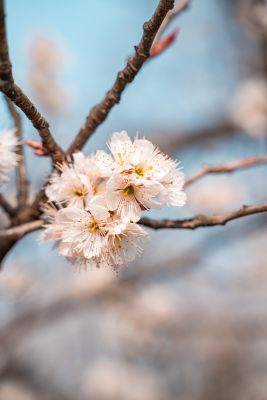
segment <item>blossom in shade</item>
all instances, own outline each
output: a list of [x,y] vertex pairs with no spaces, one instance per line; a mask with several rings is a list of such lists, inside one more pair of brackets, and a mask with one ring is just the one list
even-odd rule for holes
[[8,181],[7,173],[13,170],[17,165],[19,157],[16,152],[16,147],[19,143],[16,135],[14,130],[4,130],[0,132],[0,184],[4,183],[4,182]]
[[234,94],[233,99],[230,103],[229,111],[230,117],[235,125],[249,134],[253,136],[266,136],[267,132],[267,87],[265,78],[252,78],[254,79],[249,79],[241,83]]
[[134,260],[136,256],[141,254],[143,250],[143,245],[147,239],[148,233],[141,226],[134,223],[127,223],[124,228],[120,233],[116,234],[111,234],[108,236],[107,249],[107,263],[114,269],[122,265],[126,265]]

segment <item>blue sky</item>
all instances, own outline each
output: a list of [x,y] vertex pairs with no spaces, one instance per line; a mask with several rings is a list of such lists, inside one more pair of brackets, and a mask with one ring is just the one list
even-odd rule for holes
[[[134,134],[137,131],[143,134],[152,131],[205,124],[219,115],[227,103],[227,98],[231,93],[236,72],[236,61],[233,57],[238,38],[233,23],[225,24],[226,11],[220,1],[208,0],[192,1],[191,9],[172,24],[181,28],[181,32],[176,43],[161,56],[146,65],[133,84],[124,92],[120,106],[115,108],[108,119],[99,130],[100,134],[95,137],[90,146],[94,148],[105,142],[109,134],[115,130],[127,129]],[[73,100],[69,112],[64,117],[64,122],[55,121],[53,132],[68,142],[82,123],[90,107],[100,100],[111,85],[119,69],[123,68],[128,55],[132,54],[133,46],[139,41],[142,31],[142,24],[153,12],[157,1],[94,0],[63,1],[63,0],[39,2],[32,0],[7,0],[7,21],[11,56],[17,81],[29,93],[27,85],[27,73],[28,59],[27,44],[35,35],[40,34],[52,38],[69,53],[69,62],[58,78],[71,90]]]
[[[227,13],[227,3],[220,0],[193,0],[191,8],[177,19],[169,29],[178,26],[181,31],[175,44],[163,54],[147,63],[133,82],[123,93],[120,105],[115,107],[106,121],[98,130],[86,148],[87,152],[103,147],[113,131],[126,129],[131,134],[150,135],[162,131],[178,132],[182,128],[209,126],[213,120],[222,118],[229,103],[246,49],[240,48],[237,54],[237,46],[245,39]],[[11,57],[16,81],[32,97],[28,82],[28,70],[30,54],[26,48],[35,35],[42,35],[52,39],[68,53],[66,66],[59,72],[58,79],[72,93],[72,100],[67,111],[58,119],[41,109],[51,122],[51,130],[65,148],[82,124],[90,108],[100,100],[111,86],[118,71],[123,68],[128,57],[141,37],[143,22],[150,17],[157,3],[155,0],[97,0],[48,0],[44,2],[31,0],[7,0],[7,23]],[[28,166],[33,184],[40,185],[50,169],[50,163],[43,159],[36,160],[28,150]],[[214,153],[202,152],[199,160],[193,151],[188,155],[182,155],[185,172],[196,170],[200,162],[214,159]],[[25,137],[37,138],[35,129],[24,119]],[[35,246],[35,251],[30,255],[35,258],[45,253],[50,245]],[[17,252],[22,256],[24,248],[23,243],[32,244],[31,236],[18,244]],[[227,147],[221,148],[220,161],[232,157]],[[2,128],[9,122],[6,115],[2,110],[1,117]],[[235,144],[235,151],[242,148]]]

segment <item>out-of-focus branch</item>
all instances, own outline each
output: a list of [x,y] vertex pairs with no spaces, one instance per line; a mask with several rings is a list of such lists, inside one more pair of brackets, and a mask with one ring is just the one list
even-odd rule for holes
[[208,141],[216,140],[224,138],[228,136],[234,135],[238,134],[240,130],[230,121],[226,120],[222,120],[212,126],[206,128],[202,128],[189,130],[171,132],[169,133],[165,131],[153,134],[153,139],[157,144],[161,150],[167,153],[173,151],[177,149],[185,148],[192,145],[206,145]]
[[246,16],[255,29],[257,30],[258,34],[266,37],[267,35],[267,6],[265,0],[249,0],[246,8]]
[[3,210],[11,217],[15,215],[15,210],[9,203],[1,193],[0,194],[0,208],[1,206]]
[[235,211],[228,213],[220,215],[214,215],[208,216],[200,214],[188,219],[180,220],[169,220],[171,219],[156,220],[148,218],[143,218],[140,220],[140,224],[155,229],[189,229],[193,230],[200,227],[208,227],[213,226],[224,225],[229,221],[255,214],[263,213],[267,212],[267,203],[253,206],[245,206]]
[[25,164],[25,160],[24,149],[22,145],[22,135],[21,118],[14,105],[9,98],[5,96],[5,98],[10,114],[13,119],[16,131],[16,135],[18,139],[19,143],[16,150],[17,154],[19,155],[17,171],[18,190],[17,197],[18,203],[18,207],[22,207],[26,204],[28,195],[28,184],[26,168]]
[[208,174],[212,174],[229,173],[242,169],[248,168],[254,166],[265,164],[267,164],[267,156],[263,155],[264,156],[257,156],[227,163],[214,165],[205,165],[196,173],[190,178],[185,181],[185,187],[190,185],[204,176]]
[[0,238],[6,238],[19,239],[28,233],[32,232],[41,228],[44,223],[42,220],[37,220],[33,221],[6,229],[0,230]]
[[104,99],[97,105],[92,108],[86,119],[86,122],[80,130],[70,147],[68,151],[70,154],[81,149],[100,124],[104,121],[115,104],[119,103],[122,93],[125,88],[136,76],[143,65],[150,58],[150,50],[156,35],[166,15],[174,7],[174,0],[160,0],[160,1],[155,11],[150,20],[144,23],[143,28],[143,34],[140,42],[135,48],[135,54],[131,57],[129,59],[125,68],[117,74],[117,77],[111,89],[107,93]]
[[12,71],[12,66],[9,57],[8,46],[7,42],[5,21],[4,0],[0,0],[0,90],[14,103],[20,108],[32,123],[37,130],[42,140],[43,144],[55,162],[63,159],[63,153],[59,145],[57,144],[50,131],[48,122],[45,119],[39,112],[30,100],[14,82]]

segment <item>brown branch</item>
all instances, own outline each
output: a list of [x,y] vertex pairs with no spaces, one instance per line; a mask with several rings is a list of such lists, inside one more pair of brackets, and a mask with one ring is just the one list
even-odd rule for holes
[[185,187],[187,187],[204,176],[208,174],[212,174],[229,173],[242,169],[248,168],[252,166],[267,164],[267,156],[263,155],[264,156],[257,156],[227,163],[215,165],[205,165],[195,174],[191,178],[187,179],[185,183]]
[[6,33],[5,21],[4,0],[0,0],[0,90],[13,102],[20,108],[32,123],[37,130],[42,140],[43,144],[55,162],[63,160],[63,152],[53,137],[49,129],[49,124],[36,108],[30,100],[14,82],[12,72],[12,67],[9,56]]
[[9,82],[0,79],[0,90],[13,102],[20,108],[32,123],[37,130],[42,140],[43,145],[47,150],[55,162],[62,161],[63,157],[63,151],[56,142],[52,135],[50,131],[48,122],[45,119],[39,112],[30,100],[16,84]]
[[71,154],[76,151],[81,149],[100,124],[104,121],[115,104],[119,103],[122,93],[125,88],[136,76],[143,65],[149,58],[150,54],[150,50],[157,32],[159,29],[166,15],[174,7],[174,0],[160,0],[160,1],[155,11],[150,20],[144,23],[143,28],[143,34],[140,43],[135,48],[135,52],[134,56],[130,57],[125,68],[117,74],[117,77],[111,89],[107,93],[104,99],[97,105],[92,108],[86,119],[85,123],[75,138],[68,151]]
[[[180,220],[172,220],[166,219],[160,220],[156,220],[144,217],[140,219],[140,224],[155,229],[189,229],[193,230],[200,227],[206,227],[210,226],[223,225],[232,220],[255,214],[267,212],[267,203],[253,206],[244,206],[238,210],[221,215],[214,215],[208,216],[200,214],[188,219]],[[0,237],[7,238],[18,239],[27,234],[41,228],[44,223],[42,220],[36,220],[31,222],[0,231]]]
[[4,0],[1,0],[0,3],[0,73],[1,79],[6,80],[4,81],[14,82],[12,72],[12,65],[9,56],[6,31],[5,22]]
[[19,143],[16,150],[17,154],[19,155],[17,171],[18,193],[17,192],[18,207],[21,208],[26,204],[28,195],[28,184],[26,168],[25,163],[25,158],[24,149],[22,145],[22,135],[21,118],[14,105],[9,98],[5,96],[5,98],[10,114],[13,119],[15,125],[16,133]]
[[37,220],[30,222],[16,226],[6,229],[0,230],[0,238],[6,238],[10,239],[10,238],[18,240],[24,236],[28,233],[32,232],[41,228],[44,223],[42,220]]
[[267,212],[267,203],[253,206],[245,206],[235,211],[228,213],[220,215],[213,215],[209,216],[203,215],[197,215],[191,218],[182,220],[172,220],[166,219],[160,220],[156,220],[148,218],[141,218],[140,223],[145,226],[155,229],[189,229],[193,230],[200,227],[207,227],[220,225],[224,225],[228,222],[236,219],[255,214]]
[[16,211],[15,212],[15,207],[14,209],[0,192],[0,208],[1,206],[3,210],[11,217],[13,217],[14,216]]

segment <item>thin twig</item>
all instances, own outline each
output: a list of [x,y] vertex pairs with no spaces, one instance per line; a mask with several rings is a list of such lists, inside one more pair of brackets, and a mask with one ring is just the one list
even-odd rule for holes
[[117,74],[117,77],[111,89],[107,93],[104,99],[97,105],[92,108],[86,119],[85,123],[76,136],[68,151],[70,154],[82,148],[90,137],[98,127],[107,117],[114,105],[119,103],[123,91],[128,84],[133,81],[143,65],[150,57],[150,50],[155,37],[166,15],[174,6],[174,0],[160,0],[159,4],[150,20],[144,23],[143,28],[143,34],[140,43],[135,48],[135,52],[134,56],[130,57],[125,68]]
[[[261,213],[267,212],[267,203],[253,206],[245,206],[235,211],[226,214],[209,216],[203,215],[197,215],[189,219],[179,220],[171,220],[167,219],[161,220],[156,220],[144,217],[140,219],[140,224],[155,229],[190,229],[192,230],[200,227],[204,227],[220,225],[224,225],[228,222],[232,220],[251,215]],[[32,232],[39,229],[43,226],[44,222],[41,220],[36,220],[31,222],[20,225],[15,227],[0,231],[0,237],[11,238],[20,238],[28,233]]]
[[1,206],[3,210],[11,217],[13,217],[15,214],[15,207],[14,209],[0,192],[0,208]]
[[185,182],[185,187],[187,187],[204,176],[208,174],[212,174],[229,173],[242,169],[248,168],[252,166],[262,165],[263,164],[267,164],[267,156],[263,155],[264,156],[257,156],[227,163],[215,165],[204,165],[201,169]]
[[9,57],[8,46],[7,42],[5,21],[4,0],[0,0],[0,90],[13,102],[20,108],[32,123],[37,130],[42,140],[43,144],[55,162],[62,160],[63,156],[63,153],[59,145],[57,144],[50,131],[48,122],[44,118],[30,100],[14,82],[12,72],[12,66]]
[[228,222],[232,220],[255,214],[267,212],[267,203],[253,206],[245,206],[235,211],[228,213],[220,215],[213,215],[209,216],[203,215],[197,215],[191,218],[182,220],[171,220],[167,219],[159,220],[150,219],[145,217],[140,220],[140,224],[155,229],[189,229],[193,230],[200,227],[207,227],[220,225],[224,225]]
[[32,232],[41,228],[44,223],[42,220],[37,220],[30,222],[6,229],[0,230],[0,238],[6,238],[19,239],[28,233]]
[[16,151],[19,156],[18,161],[18,166],[16,170],[17,171],[18,193],[17,192],[18,207],[21,208],[26,204],[28,195],[28,184],[26,168],[25,163],[25,159],[24,148],[22,145],[22,135],[21,118],[14,105],[9,98],[5,96],[5,98],[10,114],[12,117],[15,125],[16,133],[19,143],[17,147]]
[[156,35],[153,42],[152,47],[153,48],[160,39],[166,29],[175,17],[176,17],[188,8],[190,0],[180,0],[173,8],[173,9],[168,12]]

